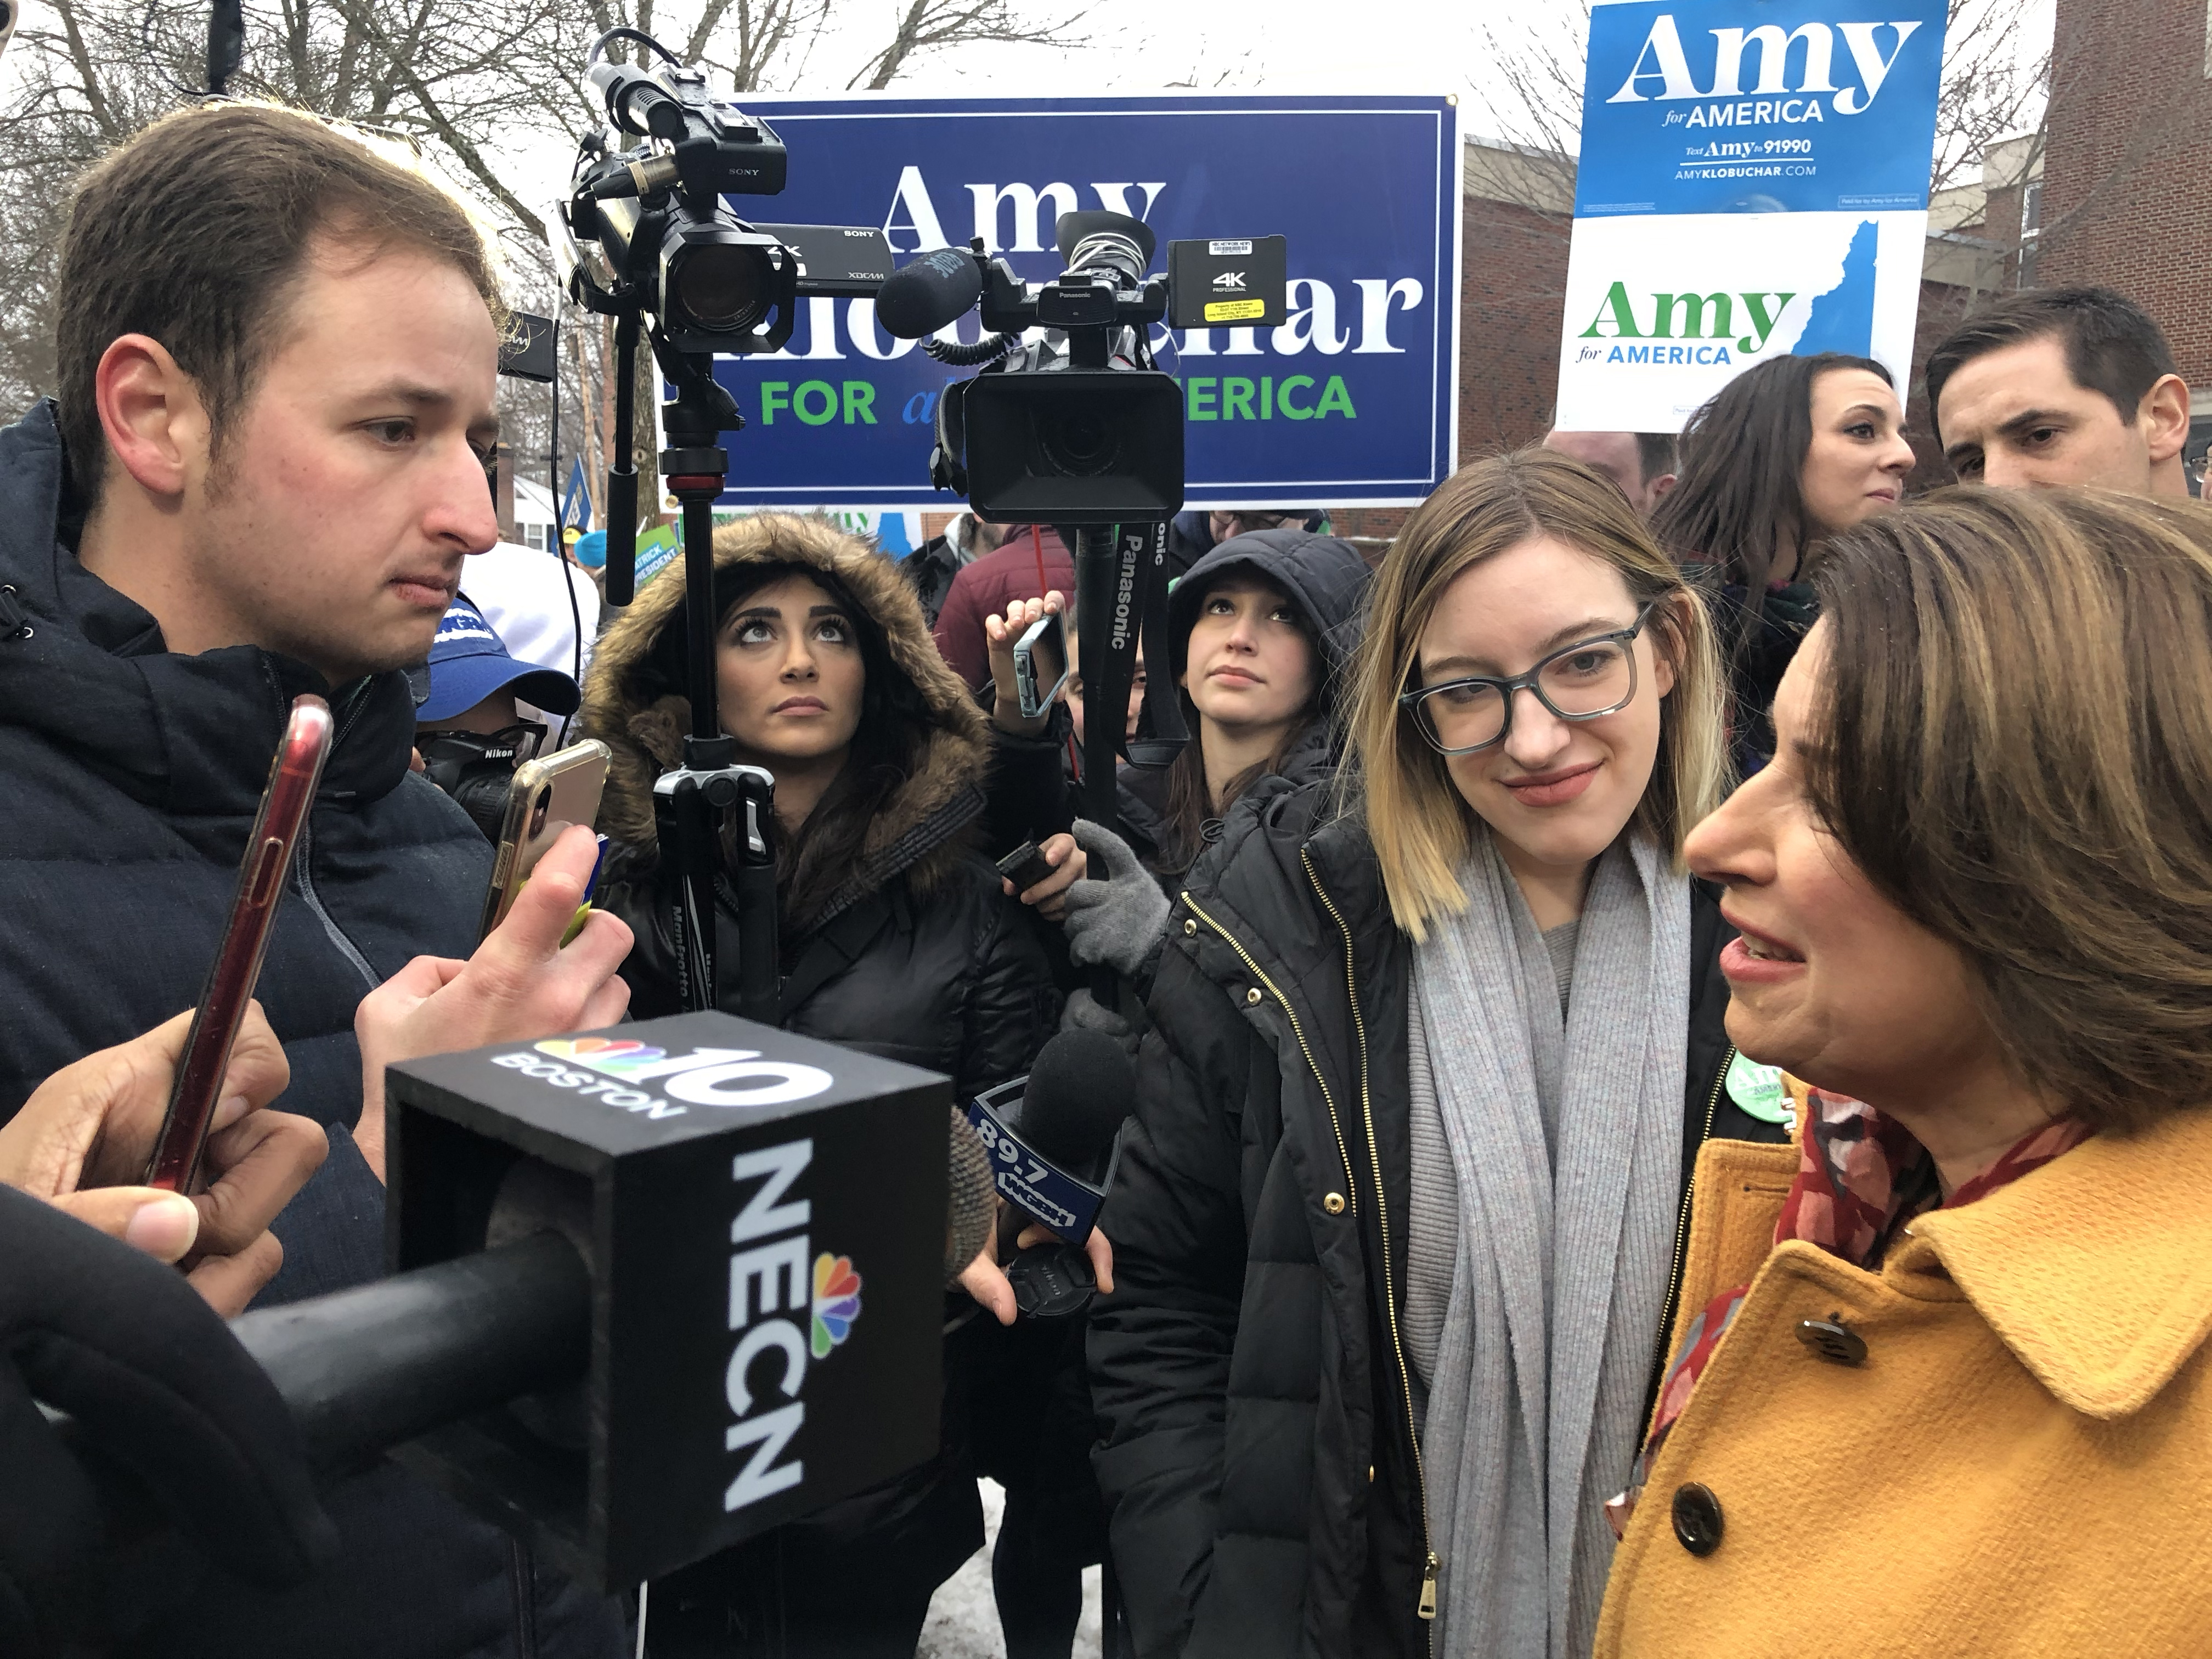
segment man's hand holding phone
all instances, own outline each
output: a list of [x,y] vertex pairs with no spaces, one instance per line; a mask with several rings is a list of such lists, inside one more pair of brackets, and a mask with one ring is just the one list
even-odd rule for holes
[[467,961],[419,956],[361,1002],[355,1024],[363,1064],[363,1109],[354,1138],[380,1180],[385,1173],[384,1068],[400,1060],[617,1024],[628,1012],[629,987],[615,975],[633,944],[630,928],[609,913],[593,911],[571,944],[560,944],[585,897],[598,855],[598,842],[590,829],[572,826],[543,856],[505,917]]
[[163,1261],[194,1261],[187,1279],[226,1317],[240,1313],[281,1266],[283,1253],[269,1224],[324,1161],[328,1146],[321,1127],[308,1118],[265,1109],[289,1082],[289,1063],[258,1002],[249,1002],[229,1055],[201,1166],[209,1178],[204,1190],[191,1197],[139,1185],[163,1119],[192,1016],[189,1010],[131,1042],[94,1053],[51,1077],[0,1131],[0,1182],[40,1198]]

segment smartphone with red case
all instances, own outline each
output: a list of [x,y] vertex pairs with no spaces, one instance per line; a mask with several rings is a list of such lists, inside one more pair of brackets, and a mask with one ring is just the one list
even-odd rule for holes
[[189,1194],[198,1189],[202,1154],[234,1042],[255,987],[297,840],[310,808],[332,738],[332,714],[323,698],[307,694],[295,698],[247,846],[228,921],[191,1025],[144,1184]]

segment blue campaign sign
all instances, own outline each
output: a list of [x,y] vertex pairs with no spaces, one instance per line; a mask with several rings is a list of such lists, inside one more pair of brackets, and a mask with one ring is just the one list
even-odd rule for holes
[[[759,222],[883,226],[899,260],[978,235],[1033,286],[1060,274],[1053,230],[1059,213],[1106,208],[1144,219],[1161,243],[1152,269],[1164,273],[1170,239],[1288,237],[1291,315],[1281,327],[1153,331],[1159,367],[1182,380],[1187,421],[1187,501],[1193,505],[1379,505],[1417,502],[1455,465],[1460,198],[1456,106],[1449,98],[1176,95],[1058,100],[799,99],[749,94],[744,107],[771,122],[790,150],[789,186],[780,197],[727,198],[739,216]],[[927,480],[936,403],[945,386],[974,371],[950,368],[876,326],[872,301],[816,298],[801,301],[796,331],[782,353],[717,362],[750,424],[730,440],[729,504],[951,508]],[[979,337],[972,313],[957,326],[963,341]]]
[[1947,0],[1626,0],[1592,8],[1576,208],[1577,218],[1648,214],[1925,210],[1945,27]]
[[560,507],[560,522],[563,529],[572,526],[580,530],[588,529],[592,514],[592,501],[582,459],[579,457],[573,460],[571,471]]

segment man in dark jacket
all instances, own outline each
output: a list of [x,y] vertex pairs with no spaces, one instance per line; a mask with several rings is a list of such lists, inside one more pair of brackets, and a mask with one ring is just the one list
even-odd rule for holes
[[[62,255],[58,399],[0,434],[0,1115],[14,1112],[45,1074],[189,1007],[216,951],[250,826],[293,698],[313,692],[336,711],[336,735],[273,930],[258,992],[292,1066],[285,1106],[325,1123],[331,1155],[274,1226],[288,1258],[266,1300],[313,1294],[374,1277],[382,1270],[381,1109],[353,1136],[363,1096],[356,1006],[417,956],[466,957],[492,854],[460,810],[410,770],[415,706],[405,667],[422,661],[466,556],[496,538],[479,453],[495,433],[497,291],[473,225],[435,186],[304,116],[220,105],[172,115],[109,156],[82,180]],[[614,1607],[535,1565],[526,1550],[389,1467],[331,1491],[343,1557],[300,1590],[270,1595],[215,1571],[176,1593],[185,1607],[152,1638],[167,1656],[613,1654],[622,1634]]]
[[922,546],[898,561],[898,568],[920,601],[926,623],[933,629],[959,572],[975,560],[997,550],[1006,538],[1006,526],[992,524],[967,511],[956,515],[942,534],[927,540]]
[[1307,508],[1192,509],[1180,513],[1170,521],[1168,552],[1168,576],[1177,580],[1217,546],[1237,537],[1265,530],[1289,528],[1320,534],[1328,533],[1328,513]]

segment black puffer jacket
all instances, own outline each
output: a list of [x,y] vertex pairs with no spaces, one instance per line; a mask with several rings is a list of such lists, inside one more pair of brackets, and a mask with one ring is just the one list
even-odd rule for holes
[[[982,810],[989,746],[981,711],[939,654],[896,565],[823,520],[763,514],[723,527],[715,538],[717,568],[748,562],[789,562],[829,572],[883,629],[894,665],[921,689],[933,723],[898,787],[871,824],[860,866],[836,896],[781,940],[787,966],[804,967],[811,939],[858,909],[873,919],[860,937],[840,937],[837,969],[782,1012],[785,1029],[950,1074],[962,1097],[1022,1074],[1057,1018],[1058,995],[1030,918],[1001,894],[995,872],[969,844],[969,830]],[[677,890],[672,872],[659,866],[651,795],[652,780],[678,760],[690,716],[688,699],[660,690],[648,661],[654,641],[679,617],[684,579],[680,560],[646,587],[598,645],[585,702],[586,729],[616,750],[598,825],[622,846],[602,904],[623,917],[638,938],[623,975],[633,988],[632,1017],[650,1018],[679,1007],[672,933]],[[724,889],[720,963],[735,963],[735,890]]]
[[[1426,1550],[1421,1481],[1397,1326],[1405,1283],[1410,1160],[1407,1026],[1413,951],[1393,921],[1363,823],[1329,816],[1328,786],[1293,790],[1270,780],[1232,812],[1224,836],[1183,884],[1146,1007],[1153,1025],[1140,1056],[1139,1103],[1101,1224],[1115,1242],[1116,1291],[1093,1306],[1090,1345],[1095,1403],[1108,1431],[1096,1468],[1111,1507],[1114,1555],[1139,1655],[1257,1659],[1428,1652],[1428,1627],[1417,1616]],[[1729,933],[1710,895],[1698,889],[1693,908],[1683,1169],[1708,1136],[1772,1140],[1783,1132],[1742,1115],[1720,1087],[1731,1052],[1722,1025],[1728,994],[1714,962]]]
[[[0,434],[0,581],[21,617],[0,617],[0,1120],[53,1070],[162,1022],[195,1002],[223,929],[246,841],[293,696],[331,689],[305,665],[246,646],[185,656],[169,653],[153,617],[77,562],[52,405],[41,404]],[[275,1223],[286,1262],[264,1304],[378,1278],[383,1265],[383,1192],[347,1133],[360,1112],[360,1060],[352,1025],[359,1000],[417,953],[469,954],[492,851],[458,806],[410,769],[415,708],[404,673],[379,675],[336,698],[336,738],[274,926],[258,993],[292,1066],[282,1109],[320,1119],[331,1130],[331,1157]],[[342,1557],[303,1589],[276,1595],[210,1571],[196,1583],[163,1587],[185,1610],[157,1624],[145,1646],[173,1659],[192,1655],[456,1659],[613,1655],[623,1634],[613,1604],[540,1567],[526,1548],[392,1466],[335,1486],[325,1498],[342,1534]]]
[[1793,582],[1767,591],[1756,617],[1752,616],[1742,586],[1734,584],[1722,589],[1717,610],[1730,671],[1731,762],[1738,776],[1747,777],[1771,762],[1775,748],[1772,707],[1782,678],[1819,615],[1817,594],[1808,583]]

